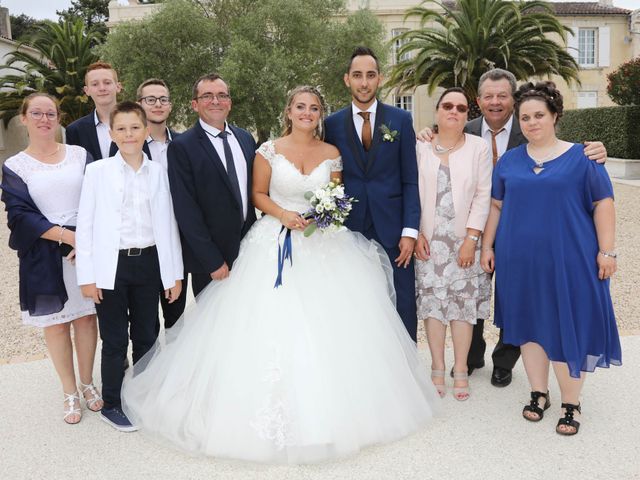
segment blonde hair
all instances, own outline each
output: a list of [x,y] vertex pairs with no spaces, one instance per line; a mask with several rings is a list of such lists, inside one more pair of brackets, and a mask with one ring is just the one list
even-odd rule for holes
[[326,110],[326,104],[323,96],[318,87],[315,87],[307,85],[303,85],[294,88],[287,93],[287,102],[282,115],[282,123],[283,125],[282,136],[286,136],[290,134],[292,130],[292,123],[290,118],[288,117],[291,107],[296,96],[303,93],[308,93],[316,96],[320,105],[320,118],[317,126],[314,132],[314,136],[320,140],[324,140],[324,121]]

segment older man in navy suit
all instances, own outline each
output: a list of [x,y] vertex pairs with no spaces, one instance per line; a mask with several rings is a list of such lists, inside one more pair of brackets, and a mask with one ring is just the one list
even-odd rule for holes
[[181,234],[185,269],[192,274],[192,288],[195,296],[213,280],[221,281],[228,277],[230,269],[239,252],[240,241],[257,218],[251,200],[251,173],[256,148],[255,139],[246,131],[229,124],[226,120],[233,104],[227,84],[216,74],[209,74],[198,79],[193,86],[192,107],[199,117],[194,126],[173,140],[168,146],[168,173],[175,214]]
[[360,232],[366,237],[375,240],[383,246],[392,264],[398,311],[410,335],[415,341],[417,330],[414,264],[412,254],[419,227],[420,209],[416,156],[415,137],[411,116],[408,112],[379,102],[376,95],[382,80],[376,55],[370,49],[359,46],[352,55],[343,80],[352,94],[352,105],[328,117],[326,121],[326,141],[339,148],[343,162],[343,179],[347,193],[357,199],[346,225],[352,230]]

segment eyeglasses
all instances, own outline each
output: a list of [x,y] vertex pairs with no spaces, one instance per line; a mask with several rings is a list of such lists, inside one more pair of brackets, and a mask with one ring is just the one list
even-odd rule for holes
[[28,114],[35,120],[39,120],[43,118],[45,115],[48,120],[53,121],[57,119],[59,113],[51,111],[49,112],[33,111],[29,111]]
[[444,111],[450,111],[454,108],[460,113],[466,113],[468,110],[468,106],[462,104],[458,104],[454,105],[454,104],[449,102],[445,102],[440,105]]
[[146,105],[153,106],[159,101],[162,106],[165,106],[170,104],[171,102],[169,97],[167,96],[156,97],[154,96],[147,96],[139,99],[139,101],[143,101]]
[[216,94],[207,93],[202,95],[195,98],[196,100],[200,100],[204,103],[210,103],[215,99],[217,99],[220,103],[230,101],[231,98],[229,94],[225,93],[222,93]]

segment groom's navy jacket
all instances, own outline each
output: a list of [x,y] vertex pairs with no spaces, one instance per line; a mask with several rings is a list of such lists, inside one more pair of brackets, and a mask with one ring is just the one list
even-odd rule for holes
[[225,261],[230,268],[238,254],[241,239],[256,220],[255,210],[251,202],[251,172],[256,149],[255,139],[246,131],[230,124],[229,127],[239,142],[247,164],[247,183],[248,203],[247,216],[243,224],[241,220],[242,207],[236,200],[225,167],[200,123],[197,120],[194,126],[173,140],[168,146],[168,174],[175,215],[181,233],[183,256],[186,270],[191,273],[208,274],[217,270]]
[[[399,255],[399,242],[403,228],[419,229],[420,207],[416,153],[416,141],[411,115],[406,111],[378,102],[370,151],[365,151],[355,129],[351,105],[326,119],[326,141],[337,147],[341,153],[343,164],[343,180],[347,194],[357,199],[346,223],[349,228],[381,243],[385,250],[393,267],[394,286],[396,293],[396,307],[408,332],[415,342],[417,333],[414,263],[412,259],[407,268],[397,266],[393,260]],[[393,141],[383,139],[382,125],[397,133]]]
[[[371,146],[368,152],[365,151],[354,127],[351,106],[339,111],[326,119],[326,141],[334,145],[339,149],[343,162],[343,180],[347,194],[359,200],[354,205],[346,223],[351,230],[365,232],[372,224],[381,243],[388,249],[398,245],[403,228],[419,229],[420,215],[420,207],[416,153],[416,141],[411,115],[406,111],[378,102]],[[398,132],[393,141],[383,141],[381,125]]]

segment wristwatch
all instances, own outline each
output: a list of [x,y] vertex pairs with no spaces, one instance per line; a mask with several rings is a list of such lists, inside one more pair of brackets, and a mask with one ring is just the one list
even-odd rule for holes
[[602,256],[616,259],[618,254],[613,251],[608,252],[606,251],[600,250],[599,252]]
[[466,237],[474,241],[474,242],[478,242],[480,238],[480,237],[475,235],[469,234],[468,233]]

